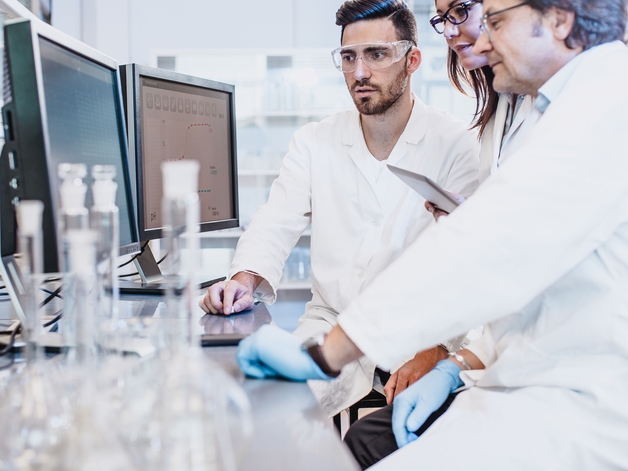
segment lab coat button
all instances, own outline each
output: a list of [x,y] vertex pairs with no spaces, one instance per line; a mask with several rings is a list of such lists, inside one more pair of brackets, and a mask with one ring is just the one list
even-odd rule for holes
[[372,225],[376,227],[379,227],[380,225],[380,221],[378,220],[374,220],[373,222],[372,220]]
[[365,273],[362,269],[358,274],[358,278],[361,279],[364,277]]

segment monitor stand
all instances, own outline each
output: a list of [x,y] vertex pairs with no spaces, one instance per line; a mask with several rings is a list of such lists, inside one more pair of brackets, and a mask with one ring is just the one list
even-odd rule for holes
[[[166,290],[164,279],[159,266],[152,252],[149,244],[147,244],[143,251],[134,261],[137,269],[140,276],[139,280],[120,281],[119,285],[121,294],[135,294],[164,295]],[[204,289],[220,281],[225,281],[225,276],[199,282],[198,288]]]

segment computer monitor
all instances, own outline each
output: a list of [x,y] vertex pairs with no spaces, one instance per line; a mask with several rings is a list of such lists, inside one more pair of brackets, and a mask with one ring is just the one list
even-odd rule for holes
[[[127,115],[129,151],[136,170],[135,190],[140,240],[145,241],[162,238],[163,223],[161,214],[162,196],[161,162],[186,159],[200,161],[199,189],[198,193],[200,201],[200,232],[239,227],[234,86],[227,84],[136,64],[129,64],[120,67],[124,101]],[[121,283],[122,292],[161,293],[162,272],[147,244],[135,261],[140,275],[138,282]],[[204,288],[218,279],[200,280],[200,286]]]
[[[4,28],[6,65],[5,76],[8,76],[9,101],[3,108],[5,142],[0,160],[0,245],[7,277],[15,270],[10,265],[12,256],[16,251],[16,228],[14,207],[21,200],[32,199],[44,202],[43,226],[44,238],[44,272],[60,272],[59,236],[56,221],[60,206],[58,164],[65,162],[86,164],[89,168],[97,163],[116,166],[118,187],[116,203],[119,209],[120,225],[120,255],[140,252],[140,246],[132,198],[132,190],[127,151],[125,124],[117,63],[112,59],[80,42],[37,20],[22,20],[7,21]],[[85,203],[89,207],[93,204],[89,195]],[[91,187],[91,175],[86,182]]]

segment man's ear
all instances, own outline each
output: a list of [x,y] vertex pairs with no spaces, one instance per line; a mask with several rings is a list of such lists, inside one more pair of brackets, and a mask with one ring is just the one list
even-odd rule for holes
[[406,62],[407,71],[409,75],[413,74],[419,67],[421,63],[422,59],[421,51],[417,47],[413,47],[408,54],[408,58]]
[[564,41],[568,38],[572,31],[575,23],[575,13],[570,11],[565,10],[554,7],[553,6],[547,14],[550,20],[550,26],[552,30],[554,38],[559,41]]

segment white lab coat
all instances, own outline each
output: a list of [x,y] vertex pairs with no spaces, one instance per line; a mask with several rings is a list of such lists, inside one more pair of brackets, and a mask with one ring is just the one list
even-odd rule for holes
[[[425,348],[480,323],[489,323],[493,352],[485,370],[461,374],[470,389],[460,394],[447,412],[423,436],[376,465],[373,470],[435,469],[514,470],[547,469],[555,470],[628,469],[628,239],[628,154],[623,136],[628,128],[628,49],[618,41],[586,51],[520,149],[453,214],[426,230],[337,320],[359,349],[380,365],[390,365],[419,348]],[[420,260],[423,269],[417,272],[413,266]]]
[[[512,154],[516,152],[525,141],[528,134],[542,114],[534,106],[535,98],[529,95],[521,97],[522,102],[515,114],[508,132],[504,135],[504,129],[512,96],[508,94],[500,94],[496,111],[486,128],[481,138],[479,177],[480,184],[504,164]],[[480,358],[488,357],[492,348],[489,337],[482,337],[484,326],[478,326],[469,332],[462,346],[475,354]]]
[[[321,332],[328,332],[336,322],[337,313],[345,309],[364,287],[407,247],[426,226],[433,225],[433,218],[424,208],[424,199],[385,168],[376,183],[372,166],[374,159],[366,146],[357,110],[339,113],[321,122],[307,125],[293,135],[278,178],[272,185],[268,202],[256,212],[249,227],[240,239],[229,275],[249,269],[259,274],[265,279],[254,295],[265,302],[274,302],[284,263],[303,231],[311,224],[311,256],[312,296],[295,334],[304,339]],[[464,123],[446,112],[427,106],[415,94],[412,114],[404,131],[386,162],[426,175],[450,190],[468,196],[476,189],[479,147],[475,133],[468,131]],[[347,366],[340,378],[330,383],[310,384],[330,417],[370,393],[373,383],[374,363],[366,359]],[[422,269],[419,262],[414,270]]]
[[511,126],[505,136],[503,132],[511,98],[509,94],[500,94],[495,114],[488,124],[482,136],[480,155],[479,179],[481,183],[492,174],[521,146],[529,132],[538,120],[540,113],[534,108],[534,98],[528,95],[523,97],[523,101],[515,115]]

